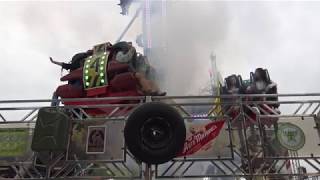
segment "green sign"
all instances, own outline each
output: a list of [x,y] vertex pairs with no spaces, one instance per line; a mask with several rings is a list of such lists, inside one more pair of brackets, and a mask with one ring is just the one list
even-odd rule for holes
[[27,150],[29,134],[29,129],[25,129],[21,128],[22,129],[14,128],[8,128],[6,129],[0,129],[0,157],[12,157],[21,156],[25,154]]
[[277,137],[279,141],[282,146],[289,150],[296,151],[300,149],[304,146],[305,142],[305,137],[304,133],[300,127],[291,123],[281,123],[280,125],[279,123],[279,128],[277,133]]
[[85,89],[95,88],[100,87],[107,85],[107,75],[106,70],[108,59],[109,52],[99,52],[89,57],[85,60],[83,71],[83,82]]

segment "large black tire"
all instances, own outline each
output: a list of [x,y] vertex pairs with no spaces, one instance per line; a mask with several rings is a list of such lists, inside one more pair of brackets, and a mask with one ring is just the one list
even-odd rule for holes
[[135,109],[128,118],[124,131],[126,145],[130,152],[139,160],[148,164],[161,164],[169,161],[176,157],[178,153],[182,151],[184,144],[186,136],[186,129],[183,118],[181,116],[174,108],[166,104],[158,102],[150,102],[142,105]]

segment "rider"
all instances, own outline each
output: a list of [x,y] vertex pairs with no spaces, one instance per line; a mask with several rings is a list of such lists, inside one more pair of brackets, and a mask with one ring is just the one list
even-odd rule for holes
[[[234,95],[243,94],[243,90],[241,80],[242,82],[242,78],[233,74],[234,75],[231,75],[226,78],[225,79],[225,85],[223,90],[223,94],[232,95]],[[225,109],[226,112],[230,113],[231,117],[234,118],[239,114],[240,110],[240,106],[236,104],[238,99],[239,101],[239,97],[235,96],[236,97],[229,97],[223,98],[223,100],[225,103],[226,104],[224,109]],[[233,104],[230,104],[231,103]]]
[[[93,54],[93,50],[88,50],[87,52],[83,52],[75,54],[70,62],[71,63],[66,63],[62,62],[54,61],[52,57],[49,57],[51,62],[54,64],[61,66],[62,69],[70,70],[70,72],[82,67],[83,67],[85,59]],[[73,80],[69,82],[69,84],[76,85],[81,85],[81,81],[77,80]]]
[[[252,94],[277,94],[277,84],[275,83],[270,79],[269,74],[267,70],[262,68],[257,68],[254,73],[251,73],[251,80],[252,78],[251,84],[247,89],[247,93]],[[280,105],[278,102],[278,96],[269,96],[267,97],[263,97],[261,100],[261,97],[256,97],[251,100],[256,101],[275,101],[275,103],[268,103],[266,104],[262,103],[258,103],[252,108],[256,108],[256,112],[254,112],[252,117],[258,117],[255,115],[260,114],[266,115],[270,114],[274,114],[276,115],[281,113],[278,109]],[[268,144],[273,143],[268,140],[265,129],[265,125],[269,127],[273,125],[274,130],[275,134],[277,133],[278,129],[278,117],[260,117],[260,121],[261,129],[262,134],[260,134],[261,138],[263,138],[264,144]],[[274,150],[268,145],[266,145],[267,150],[266,153],[273,155],[275,154]]]
[[72,71],[83,66],[84,61],[87,57],[92,55],[93,54],[93,50],[88,50],[87,52],[83,52],[75,54],[72,58],[71,62],[70,63],[58,62],[53,60],[51,56],[50,59],[50,61],[55,64],[60,66],[64,69]]
[[114,51],[112,59],[120,63],[124,63],[128,64],[131,69],[131,70],[135,72],[134,74],[137,79],[138,80],[140,85],[143,92],[149,95],[154,95],[163,96],[167,94],[164,92],[160,92],[159,88],[155,83],[155,82],[151,80],[146,77],[147,72],[150,67],[150,66],[146,61],[145,57],[139,54],[137,54],[136,49],[133,47],[131,42],[119,42],[114,45],[110,49]]
[[[247,89],[247,93],[252,94],[277,94],[277,84],[270,80],[269,74],[268,74],[267,70],[261,68],[257,68],[255,71],[255,73],[253,75],[253,79],[252,83]],[[276,97],[267,97],[266,100],[271,101],[277,101],[278,99],[278,97],[274,96]],[[270,104],[272,107],[277,108],[279,107],[279,104]]]
[[[54,64],[61,66],[62,69],[65,69],[70,71],[70,72],[82,67],[83,67],[85,59],[93,54],[93,51],[91,50],[86,51],[88,52],[83,52],[75,54],[70,62],[71,63],[66,63],[62,62],[54,61],[52,57],[49,57],[51,62]],[[67,82],[71,85],[76,88],[81,89],[82,87],[82,81],[80,80],[71,80]],[[55,90],[52,97],[53,101],[51,102],[51,106],[56,106],[58,105],[58,101],[55,101],[59,98]]]
[[228,94],[239,94],[240,92],[240,88],[237,84],[237,79],[235,75],[231,75],[233,76],[228,76],[230,77],[226,78],[226,83],[228,88],[226,90]]

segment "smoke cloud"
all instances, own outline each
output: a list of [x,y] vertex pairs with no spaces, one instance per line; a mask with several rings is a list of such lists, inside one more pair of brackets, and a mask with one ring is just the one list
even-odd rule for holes
[[153,52],[151,57],[161,77],[160,82],[161,86],[171,95],[183,95],[196,93],[201,86],[208,80],[209,76],[210,61],[209,56],[214,47],[225,39],[228,24],[223,22],[229,21],[228,11],[224,3],[198,2],[196,3],[191,1],[185,2],[179,1],[169,2],[162,8],[167,12],[163,15],[163,10],[152,16],[152,20],[151,27]]
[[170,95],[180,95],[195,94],[205,85],[209,78],[210,61],[209,56],[212,51],[216,54],[218,67],[224,77],[233,74],[241,74],[244,79],[249,78],[249,72],[258,67],[263,67],[269,70],[272,79],[279,84],[279,93],[291,93],[316,92],[320,90],[320,85],[314,82],[316,76],[320,76],[320,64],[318,47],[320,43],[320,39],[317,32],[320,28],[320,23],[316,20],[319,14],[320,2],[239,2],[195,1],[167,1],[166,6],[166,12],[165,16],[159,11],[153,15],[152,28],[153,62],[157,68],[161,77],[160,83],[162,88],[168,91]]

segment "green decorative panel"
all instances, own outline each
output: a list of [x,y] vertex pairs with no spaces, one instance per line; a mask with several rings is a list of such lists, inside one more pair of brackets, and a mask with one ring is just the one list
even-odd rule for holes
[[106,86],[108,84],[107,79],[107,73],[106,69],[108,61],[108,58],[109,52],[99,52],[89,57],[85,60],[83,71],[83,80],[84,88],[87,89],[95,88],[100,87]]
[[23,128],[8,128],[6,129],[0,129],[0,157],[13,157],[22,156],[27,152],[28,146],[29,129]]

